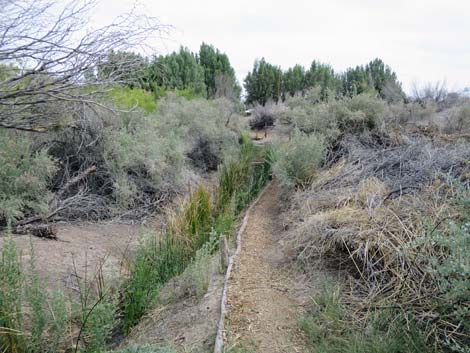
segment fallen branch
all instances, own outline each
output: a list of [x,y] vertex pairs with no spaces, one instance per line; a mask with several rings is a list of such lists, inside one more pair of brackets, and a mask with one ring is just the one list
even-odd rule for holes
[[37,224],[33,225],[29,224],[30,225],[17,226],[12,229],[13,233],[18,234],[30,234],[34,236],[44,238],[57,240],[57,235],[58,231],[57,226],[48,224]]

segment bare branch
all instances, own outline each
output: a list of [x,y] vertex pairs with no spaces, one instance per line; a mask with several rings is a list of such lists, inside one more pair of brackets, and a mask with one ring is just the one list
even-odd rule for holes
[[[96,0],[71,1],[59,8],[56,1],[48,0],[16,0],[10,1],[0,0],[2,11],[0,15],[0,127],[25,129],[36,132],[38,123],[42,128],[57,125],[67,112],[76,108],[76,103],[95,104],[99,95],[107,92],[112,84],[123,83],[130,78],[124,74],[142,69],[142,57],[138,55],[130,56],[119,62],[108,63],[109,55],[113,52],[148,49],[148,40],[153,37],[160,37],[169,30],[169,26],[162,25],[156,18],[138,13],[135,6],[132,11],[117,18],[110,24],[96,29],[88,28],[88,15],[96,4]],[[104,67],[106,71],[105,75],[99,73]]]

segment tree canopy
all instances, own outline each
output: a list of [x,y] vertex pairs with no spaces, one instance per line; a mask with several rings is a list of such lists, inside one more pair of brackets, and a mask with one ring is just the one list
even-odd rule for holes
[[246,92],[246,103],[251,104],[257,102],[264,105],[269,100],[277,101],[280,99],[284,100],[288,97],[297,94],[303,94],[309,89],[316,86],[320,87],[321,98],[326,99],[330,95],[346,95],[351,96],[368,91],[375,91],[384,98],[393,97],[393,99],[405,96],[395,74],[381,59],[375,59],[366,65],[348,69],[343,73],[336,73],[331,66],[314,60],[307,71],[302,65],[296,65],[283,72],[280,67],[267,63],[263,57],[261,60],[256,60],[253,69],[245,78],[244,85]]

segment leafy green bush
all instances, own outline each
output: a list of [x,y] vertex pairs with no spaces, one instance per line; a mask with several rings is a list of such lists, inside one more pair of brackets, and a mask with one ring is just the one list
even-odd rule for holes
[[292,134],[291,138],[288,142],[278,144],[275,151],[276,159],[274,170],[280,179],[281,183],[286,187],[299,186],[304,186],[310,182],[316,170],[320,165],[324,158],[326,150],[326,146],[322,135],[316,134],[307,135],[295,129]]
[[22,218],[33,213],[46,211],[48,198],[47,183],[56,170],[55,162],[47,155],[47,151],[35,152],[32,150],[30,141],[27,135],[20,132],[15,132],[0,130],[0,225]]
[[155,99],[153,95],[149,92],[139,88],[132,88],[121,86],[116,86],[108,93],[108,97],[113,100],[118,108],[127,110],[137,108],[141,109],[147,113],[151,113],[155,111],[157,104]]

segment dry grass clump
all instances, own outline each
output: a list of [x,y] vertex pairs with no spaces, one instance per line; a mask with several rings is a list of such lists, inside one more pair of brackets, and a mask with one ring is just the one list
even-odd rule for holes
[[366,319],[369,313],[381,307],[394,307],[412,315],[417,322],[438,345],[451,351],[464,352],[470,341],[469,331],[470,315],[470,271],[468,267],[468,252],[470,248],[470,236],[466,225],[470,216],[468,209],[469,200],[468,163],[470,159],[470,148],[469,144],[446,145],[424,142],[379,149],[363,145],[356,140],[347,143],[349,155],[336,163],[331,168],[321,171],[308,190],[297,192],[288,217],[296,224],[289,233],[290,244],[295,250],[299,260],[308,267],[321,257],[333,260],[337,265],[351,270],[351,298],[359,319]]

